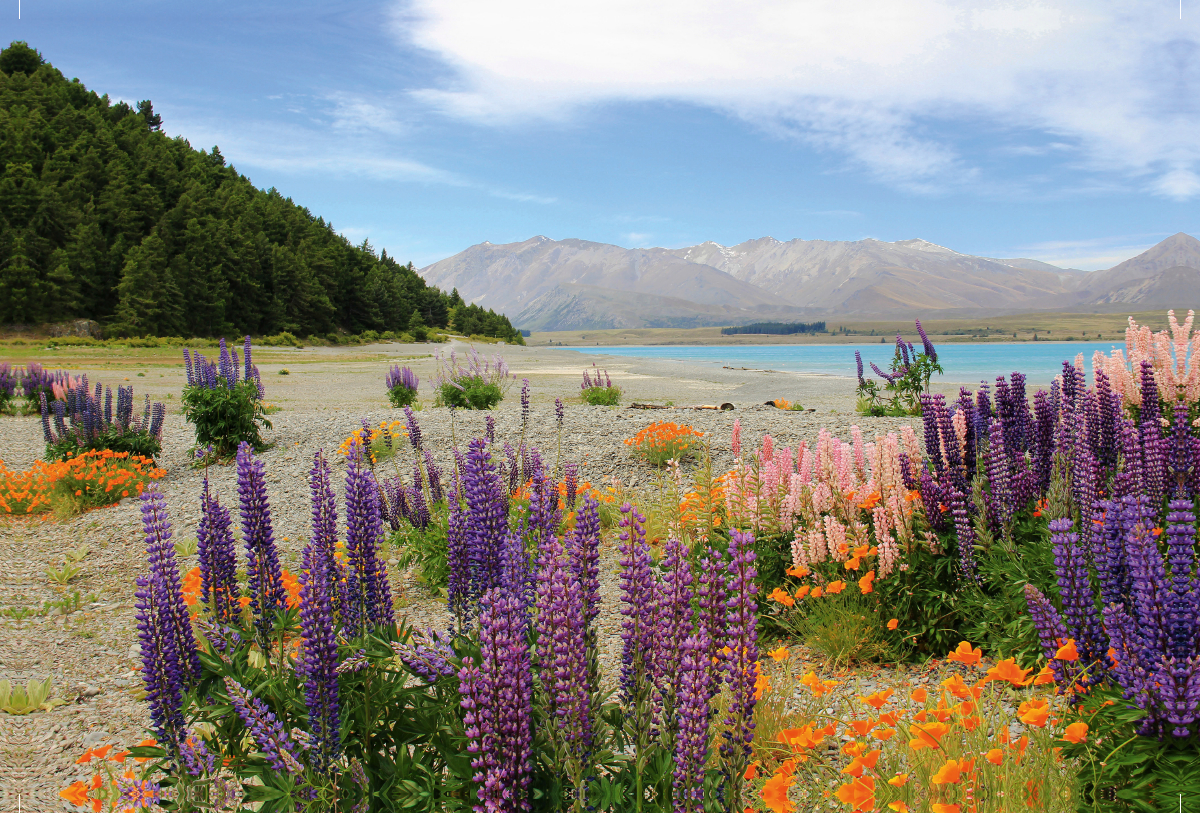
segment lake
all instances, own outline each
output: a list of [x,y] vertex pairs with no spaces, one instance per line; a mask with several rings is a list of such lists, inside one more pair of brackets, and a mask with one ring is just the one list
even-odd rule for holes
[[[727,366],[856,377],[855,350],[861,351],[867,376],[873,374],[869,366],[872,361],[888,371],[896,344],[890,344],[830,345],[752,345],[571,347],[578,352],[657,359],[670,359]],[[1046,385],[1060,372],[1063,360],[1072,360],[1081,352],[1090,373],[1092,354],[1099,349],[1107,354],[1117,347],[1124,349],[1124,343],[1106,342],[1030,342],[1026,343],[950,343],[937,346],[938,358],[946,373],[937,381],[966,383],[993,382],[996,377],[1017,371],[1025,374],[1030,384]]]

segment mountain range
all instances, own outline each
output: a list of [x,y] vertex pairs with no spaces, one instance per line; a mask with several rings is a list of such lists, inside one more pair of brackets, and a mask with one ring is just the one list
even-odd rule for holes
[[1143,310],[1200,307],[1200,241],[1181,232],[1115,267],[1091,273],[1024,258],[1005,259],[971,256],[919,239],[887,242],[871,239],[856,241],[793,240],[785,242],[766,237],[728,247],[712,242],[676,249],[655,248],[633,249],[575,239],[555,240],[540,236],[516,244],[483,243],[419,270],[427,282],[444,290],[455,288],[465,300],[506,314],[517,327],[537,331],[645,327],[692,327],[741,324],[766,320],[809,320],[838,315],[874,318],[977,316],[1039,310]]

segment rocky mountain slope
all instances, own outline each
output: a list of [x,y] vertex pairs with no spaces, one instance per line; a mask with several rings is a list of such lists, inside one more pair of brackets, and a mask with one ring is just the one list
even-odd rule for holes
[[728,247],[711,242],[678,249],[631,249],[574,239],[557,241],[542,237],[508,245],[484,243],[420,270],[428,282],[445,290],[455,287],[465,299],[507,314],[518,327],[540,330],[628,327],[686,327],[779,319],[810,319],[834,314],[897,318],[952,311],[955,315],[1054,309],[1149,309],[1200,305],[1200,242],[1182,232],[1112,269],[1088,273],[1029,259],[994,259],[963,254],[922,240],[884,241],[777,240],[767,237]]

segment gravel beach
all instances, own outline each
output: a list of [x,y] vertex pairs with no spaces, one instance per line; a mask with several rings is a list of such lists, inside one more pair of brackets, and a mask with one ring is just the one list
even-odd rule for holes
[[[66,702],[50,711],[18,716],[0,713],[0,810],[38,811],[73,809],[57,795],[59,790],[88,772],[74,761],[86,747],[109,742],[124,746],[140,741],[149,718],[132,693],[139,689],[133,603],[134,578],[146,565],[138,501],[127,498],[117,505],[70,519],[0,520],[0,678],[22,683],[32,678],[53,680],[53,696]],[[483,346],[481,353],[502,353],[518,379],[495,414],[497,440],[516,439],[520,421],[519,379],[529,378],[533,403],[529,441],[553,461],[556,448],[554,398],[567,402],[562,441],[563,458],[580,462],[582,478],[598,486],[615,483],[634,496],[650,487],[655,471],[633,459],[623,441],[657,419],[690,424],[707,436],[718,473],[731,466],[730,428],[740,418],[746,447],[768,433],[785,446],[814,439],[822,426],[845,439],[856,423],[868,438],[916,421],[866,418],[853,413],[855,381],[846,378],[724,368],[720,365],[585,355],[566,349]],[[310,522],[307,472],[318,449],[333,458],[339,481],[345,465],[334,450],[360,424],[404,417],[388,407],[382,379],[390,362],[406,363],[421,376],[424,408],[417,414],[426,442],[443,465],[449,464],[452,435],[459,445],[484,431],[484,413],[455,413],[433,407],[431,346],[385,344],[361,348],[272,349],[259,364],[269,403],[280,406],[265,437],[272,446],[264,453],[275,532],[286,566],[296,571]],[[195,538],[202,472],[189,467],[190,429],[177,411],[185,374],[182,363],[136,368],[144,374],[75,367],[92,381],[114,386],[131,374],[137,400],[147,393],[169,406],[160,465],[169,473],[158,485],[166,495],[176,538]],[[27,469],[43,452],[42,430],[36,417],[0,417],[0,458],[11,471]],[[446,627],[445,605],[393,564],[390,575],[400,613],[416,626]],[[612,664],[619,649],[615,545],[606,541],[602,593],[607,606],[600,622],[605,664]],[[580,373],[595,361],[626,392],[620,408],[591,407],[578,403]],[[65,587],[54,584],[44,571],[61,566],[67,553],[86,548],[81,574]],[[226,505],[235,505],[235,467],[211,467],[212,484]],[[809,411],[788,413],[763,404],[774,397],[801,403]],[[631,402],[673,403],[677,408],[650,411],[627,408]],[[732,411],[681,409],[690,405],[733,403]],[[79,606],[52,606],[78,592]],[[185,571],[196,564],[194,555],[180,563]],[[466,344],[440,347],[465,352]]]

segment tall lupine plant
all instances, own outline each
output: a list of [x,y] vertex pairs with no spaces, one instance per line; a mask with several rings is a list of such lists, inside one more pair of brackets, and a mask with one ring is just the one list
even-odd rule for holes
[[864,377],[863,361],[859,350],[855,352],[858,375],[858,410],[865,414],[880,416],[920,415],[922,409],[921,396],[928,392],[929,381],[935,373],[940,374],[944,371],[938,361],[936,349],[917,319],[916,328],[922,341],[922,348],[919,353],[911,342],[907,342],[898,333],[890,372],[882,370],[874,363],[870,363],[871,369],[883,380],[883,386],[873,379]]
[[394,408],[402,408],[410,406],[416,399],[419,387],[419,378],[410,368],[393,365],[386,376],[385,381],[385,386],[388,392],[388,397]]
[[205,450],[204,461],[211,455],[220,458],[232,458],[241,443],[248,443],[255,449],[261,449],[265,444],[260,433],[262,428],[271,428],[271,422],[265,417],[264,404],[265,393],[257,367],[252,364],[250,336],[245,336],[242,361],[236,351],[229,351],[224,338],[220,339],[220,351],[217,360],[210,360],[198,352],[183,350],[187,381],[182,397],[184,415],[195,427],[197,448]]
[[4,361],[0,366],[0,412],[8,412],[12,410],[12,403],[16,396],[16,392],[19,380],[10,363]]
[[166,406],[157,402],[152,405],[147,394],[143,413],[140,418],[134,415],[133,387],[118,387],[114,414],[113,391],[98,384],[91,393],[85,374],[78,379],[69,379],[68,385],[52,384],[53,400],[48,402],[44,391],[39,393],[47,460],[63,460],[89,450],[110,450],[155,458],[160,451]]

